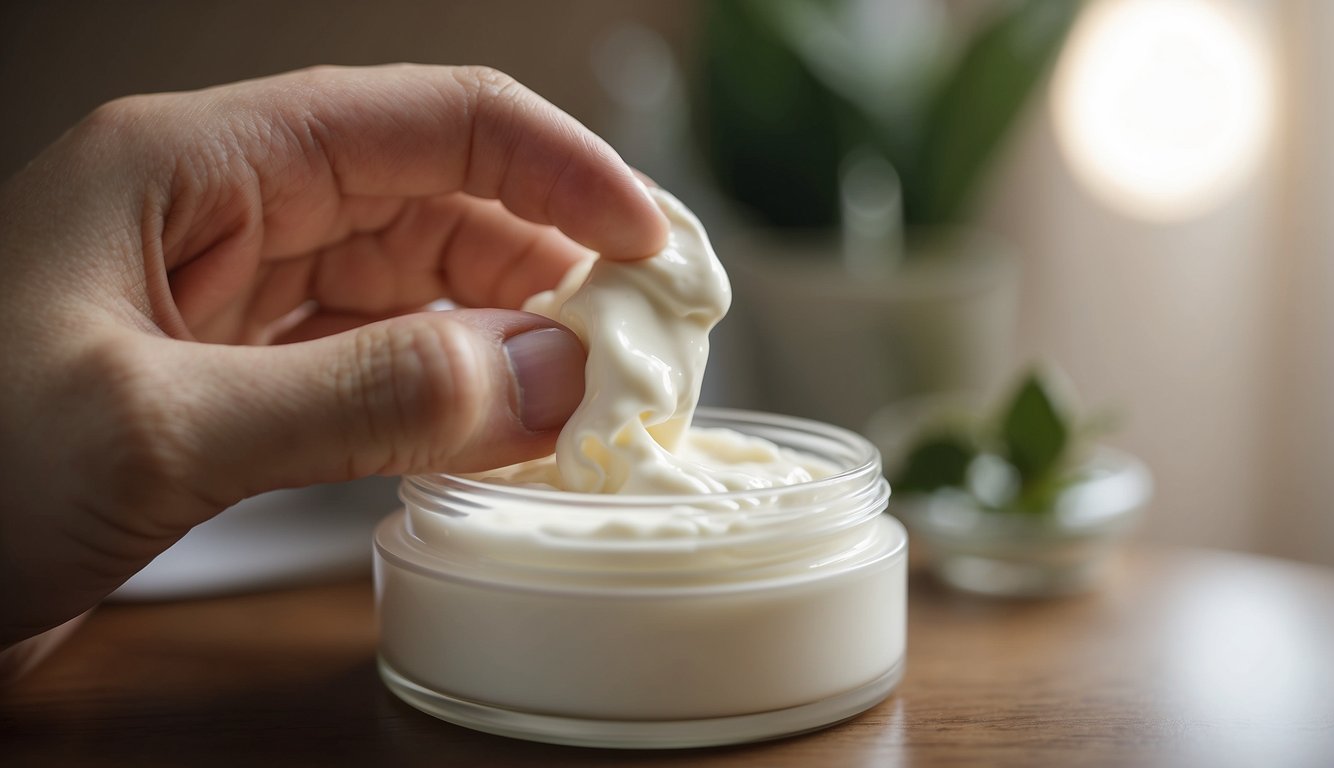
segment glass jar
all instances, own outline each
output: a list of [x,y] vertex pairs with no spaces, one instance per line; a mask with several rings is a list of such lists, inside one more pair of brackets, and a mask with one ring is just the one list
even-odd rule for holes
[[800,419],[737,411],[700,409],[695,426],[729,428],[832,463],[837,473],[816,481],[771,489],[690,496],[593,495],[500,485],[452,475],[408,476],[399,491],[406,508],[383,521],[375,535],[375,570],[381,677],[395,694],[418,709],[459,725],[508,736],[573,745],[638,748],[691,747],[767,739],[811,730],[852,717],[886,698],[902,674],[905,642],[906,532],[885,510],[889,492],[875,447],[850,431]]

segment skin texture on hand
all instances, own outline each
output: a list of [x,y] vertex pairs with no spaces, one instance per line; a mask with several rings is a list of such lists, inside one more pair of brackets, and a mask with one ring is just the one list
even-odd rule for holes
[[[0,399],[0,647],[33,636],[84,612],[195,525],[242,498],[267,490],[381,474],[481,470],[546,454],[582,395],[584,352],[575,336],[546,318],[515,311],[530,294],[552,287],[572,264],[593,254],[630,260],[661,249],[668,225],[635,176],[607,144],[536,95],[492,69],[403,66],[362,69],[318,69],[189,93],[129,97],[100,107],[0,189],[0,337],[6,361]],[[447,312],[419,311],[441,297],[464,308]]]

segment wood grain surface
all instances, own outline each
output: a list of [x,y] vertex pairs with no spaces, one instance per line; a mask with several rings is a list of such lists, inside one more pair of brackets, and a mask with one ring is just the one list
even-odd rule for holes
[[911,579],[908,674],[894,696],[858,719],[814,734],[749,746],[709,750],[634,752],[552,747],[478,734],[434,719],[400,703],[381,686],[373,667],[375,637],[371,588],[360,583],[204,601],[103,607],[39,669],[0,696],[0,766],[308,765],[783,766],[1087,765],[1334,766],[1334,570],[1239,555],[1176,549],[1145,549],[1127,553],[1102,591],[1053,601],[996,601],[950,593],[919,573]]

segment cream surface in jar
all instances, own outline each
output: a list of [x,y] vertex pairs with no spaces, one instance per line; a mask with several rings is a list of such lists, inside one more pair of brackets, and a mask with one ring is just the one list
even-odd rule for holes
[[392,690],[411,704],[454,723],[511,736],[564,743],[628,747],[700,746],[774,737],[816,728],[854,715],[887,696],[901,673],[904,648],[906,535],[884,511],[888,493],[875,448],[852,432],[798,419],[733,411],[694,412],[707,353],[707,332],[726,311],[731,291],[698,221],[674,197],[653,192],[673,226],[666,250],[639,263],[598,262],[528,305],[567,324],[589,347],[586,398],[561,434],[555,456],[471,477],[441,475],[404,478],[404,510],[383,522],[376,534],[376,574],[382,675]]

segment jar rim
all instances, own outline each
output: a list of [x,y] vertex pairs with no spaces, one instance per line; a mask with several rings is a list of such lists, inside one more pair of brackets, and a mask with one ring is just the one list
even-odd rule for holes
[[[729,409],[700,409],[696,423],[703,427],[729,428],[829,461],[837,471],[827,477],[791,485],[707,494],[649,495],[572,493],[548,488],[523,487],[445,474],[405,477],[399,492],[408,512],[406,523],[410,536],[443,560],[484,563],[489,570],[536,574],[615,571],[659,578],[653,574],[694,574],[741,569],[756,574],[805,552],[828,566],[848,554],[843,542],[885,511],[890,493],[874,445],[853,431],[801,418]],[[478,525],[463,522],[476,516]]]
[[[621,571],[580,573],[562,569],[516,567],[511,563],[487,560],[484,568],[460,567],[460,561],[442,557],[441,552],[428,552],[406,527],[406,512],[401,510],[380,521],[373,538],[375,556],[385,563],[435,581],[472,585],[513,593],[576,594],[625,599],[669,599],[698,595],[721,596],[730,594],[768,592],[865,573],[870,569],[889,566],[906,558],[909,536],[902,522],[888,514],[876,515],[876,521],[888,529],[888,540],[874,547],[856,551],[855,556],[822,562],[822,568],[807,568],[791,572],[763,569],[758,572],[733,568],[713,570],[656,569],[640,572],[643,578],[625,579],[633,574]],[[662,576],[682,573],[692,577],[682,581],[662,581]],[[724,573],[733,578],[711,582],[707,577]]]
[[881,477],[881,458],[878,450],[869,440],[852,430],[805,418],[732,408],[702,407],[696,410],[694,425],[701,427],[747,427],[778,430],[828,440],[852,451],[851,466],[825,477],[794,484],[761,489],[746,489],[714,493],[686,494],[604,494],[510,485],[471,478],[451,473],[430,473],[404,476],[399,494],[403,502],[423,509],[452,492],[463,491],[481,494],[497,499],[578,507],[585,510],[610,509],[621,510],[735,501],[754,498],[757,494],[774,499],[808,493],[838,486],[862,478],[872,483]]

